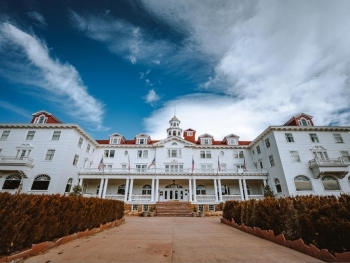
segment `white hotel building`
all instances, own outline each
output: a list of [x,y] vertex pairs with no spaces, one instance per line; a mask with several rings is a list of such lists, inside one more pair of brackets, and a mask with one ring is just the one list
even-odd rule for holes
[[159,201],[167,201],[190,202],[210,210],[215,209],[215,205],[230,200],[243,200],[263,198],[264,185],[269,184],[277,196],[313,195],[338,195],[342,193],[350,193],[350,126],[314,126],[311,115],[301,114],[293,117],[282,126],[270,126],[252,141],[240,141],[238,135],[230,134],[217,141],[212,135],[204,134],[196,137],[196,131],[192,129],[182,130],[178,119],[174,116],[169,122],[169,127],[164,135],[165,139],[153,140],[149,135],[141,133],[128,141],[122,134],[112,133],[107,140],[95,140],[77,124],[65,124],[47,111],[34,112],[31,124],[16,124],[6,123],[0,124],[0,191],[14,193],[20,189],[22,193],[64,194],[71,191],[73,185],[80,184],[83,188],[84,195],[110,199],[123,200],[135,210],[140,205],[154,204]]

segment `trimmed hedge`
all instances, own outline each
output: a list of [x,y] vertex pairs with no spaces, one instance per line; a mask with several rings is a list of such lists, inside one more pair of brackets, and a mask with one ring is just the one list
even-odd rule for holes
[[121,219],[124,213],[124,202],[119,201],[94,198],[84,198],[71,196],[49,195],[40,195],[20,194],[14,195],[7,193],[0,193],[0,255],[7,255],[40,242],[48,241],[88,229],[98,227],[102,224],[116,220]]
[[293,240],[302,238],[306,245],[312,244],[321,249],[324,248],[332,252],[343,253],[341,252],[350,251],[350,195],[344,194],[338,197],[332,196],[303,196],[280,198],[267,198],[260,200],[238,201],[226,201],[223,211],[223,218],[230,221],[234,220],[238,224],[242,224],[252,227],[258,227],[264,230],[273,230],[275,235],[284,234],[286,239]]

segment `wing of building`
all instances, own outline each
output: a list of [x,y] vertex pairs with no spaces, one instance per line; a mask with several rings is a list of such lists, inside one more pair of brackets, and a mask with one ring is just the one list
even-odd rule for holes
[[165,134],[166,139],[156,140],[143,133],[127,139],[117,132],[102,140],[95,140],[77,124],[65,124],[53,115],[45,111],[34,113],[30,124],[0,124],[0,191],[13,193],[17,192],[38,194],[69,193],[74,185],[82,185],[84,196],[94,196],[110,199],[123,200],[135,210],[140,205],[147,210],[147,205],[165,201],[189,202],[199,205],[199,209],[213,210],[217,204],[230,200],[243,200],[263,198],[265,185],[269,184],[277,196],[314,195],[337,195],[350,192],[349,166],[350,162],[350,126],[314,126],[311,116],[303,113],[293,117],[282,126],[270,126],[253,141],[241,141],[239,136],[231,134],[219,139],[210,134],[196,135],[196,130],[190,128],[186,130],[180,129],[180,121],[175,115],[169,122],[169,126]]

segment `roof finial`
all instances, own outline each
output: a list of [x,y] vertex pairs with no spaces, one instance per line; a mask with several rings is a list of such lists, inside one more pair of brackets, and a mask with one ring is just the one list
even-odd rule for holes
[[176,104],[174,107],[174,117],[176,117]]

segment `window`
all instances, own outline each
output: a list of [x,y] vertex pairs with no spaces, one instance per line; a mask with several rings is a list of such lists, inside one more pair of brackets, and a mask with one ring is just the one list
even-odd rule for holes
[[52,161],[55,153],[55,150],[53,149],[49,149],[49,151],[48,149],[45,157],[45,161]]
[[83,138],[79,138],[78,147],[80,147],[81,149],[83,142]]
[[35,131],[28,131],[26,138],[26,140],[33,140],[35,133]]
[[275,166],[275,164],[274,160],[273,155],[270,155],[269,158],[270,166],[272,166],[270,167]]
[[201,172],[213,172],[212,164],[201,164]]
[[256,148],[258,154],[262,153],[261,152],[259,144]]
[[309,134],[311,142],[318,143],[319,143],[319,141],[317,135],[318,134]]
[[125,190],[126,186],[127,185],[123,184],[119,186],[118,185],[118,189],[117,194],[120,195],[125,195]]
[[310,126],[310,121],[305,119],[306,118],[302,118],[298,121],[300,126]]
[[196,190],[196,194],[199,195],[206,195],[206,189],[204,185],[197,185]]
[[132,207],[133,212],[134,211],[138,211],[138,204],[133,204]]
[[202,204],[203,205],[198,205],[198,211],[200,212],[204,212],[204,205]]
[[2,135],[1,136],[0,140],[4,141],[7,140],[8,137],[10,133],[10,131],[3,131]]
[[17,150],[16,159],[24,160],[23,159],[28,157],[29,157],[29,156],[31,152],[31,150],[28,150],[24,149],[22,150]]
[[137,144],[147,144],[147,139],[145,138],[138,138],[137,140]]
[[168,157],[177,157],[181,158],[182,157],[181,152],[181,150],[171,149],[173,150],[168,150]]
[[294,139],[292,133],[285,133],[286,141],[289,142],[294,142]]
[[211,151],[200,151],[200,158],[211,158]]
[[149,185],[144,185],[142,188],[142,195],[151,195],[152,189],[153,188]]
[[91,146],[90,144],[87,144],[86,152],[89,153]]
[[261,160],[260,163],[260,168],[263,169],[263,164]]
[[349,163],[350,162],[350,158],[349,151],[341,151],[341,155],[344,163]]
[[244,170],[244,165],[236,165],[237,169],[237,172],[243,172]]
[[148,150],[138,150],[137,153],[137,158],[148,158]]
[[105,150],[104,153],[104,157],[110,158],[114,158],[115,152],[115,150]]
[[338,143],[343,143],[343,140],[340,134],[333,134],[335,142]]
[[136,165],[136,172],[145,172],[147,169],[147,165],[145,164],[143,165]]
[[264,140],[266,141],[265,142],[266,148],[269,148],[270,146],[269,138],[268,138]]
[[61,131],[54,131],[52,138],[52,140],[59,140],[60,139]]
[[15,190],[15,189],[19,188],[22,179],[21,176],[18,174],[13,174],[6,177],[2,188],[3,189]]
[[148,212],[149,210],[149,205],[142,205],[142,211],[144,212]]
[[104,164],[102,165],[103,169],[107,169],[111,170],[113,165],[111,164]]
[[47,190],[49,186],[50,181],[50,177],[49,176],[45,174],[41,174],[41,175],[36,176],[34,180],[32,185],[31,190]]
[[75,155],[73,161],[73,165],[76,166],[78,162],[79,158],[79,155]]
[[230,146],[231,145],[237,145],[238,143],[237,144],[238,140],[236,139],[229,139],[228,141]]
[[230,195],[230,191],[229,186],[225,185],[222,185],[221,188],[222,195]]
[[338,181],[335,177],[327,175],[322,178],[322,183],[326,191],[331,191],[340,190],[340,187]]
[[118,138],[111,138],[110,141],[111,144],[120,144],[120,139]]
[[226,170],[226,164],[222,163],[221,165],[220,163],[220,168],[222,172],[225,172]]
[[165,172],[168,173],[182,173],[183,171],[183,165],[165,165]]
[[37,123],[46,123],[47,121],[47,117],[44,115],[40,115],[42,116],[37,117],[34,122]]
[[233,158],[244,158],[244,152],[242,151],[234,151],[233,154]]
[[193,136],[193,132],[191,131],[187,131],[187,136]]
[[254,156],[255,154],[255,152],[253,148],[252,153]]
[[274,180],[277,193],[281,193],[282,191],[282,190],[279,179],[275,178],[275,180]]
[[127,166],[126,164],[122,164],[122,170],[125,171]]
[[312,187],[310,179],[308,177],[301,175],[294,177],[295,188],[296,186],[296,191],[308,191],[312,190]]
[[300,162],[300,158],[298,152],[299,151],[290,151],[291,158],[292,162]]
[[210,212],[215,212],[215,205],[211,204],[209,204],[208,207]]
[[211,145],[211,140],[213,139],[207,138],[202,138],[201,140],[201,144],[204,145]]
[[313,154],[315,159],[321,161],[328,161],[329,159],[326,149],[321,149],[317,150],[313,150]]
[[72,185],[73,181],[73,179],[71,178],[69,179],[68,179],[65,190],[65,193],[69,193],[71,190]]

